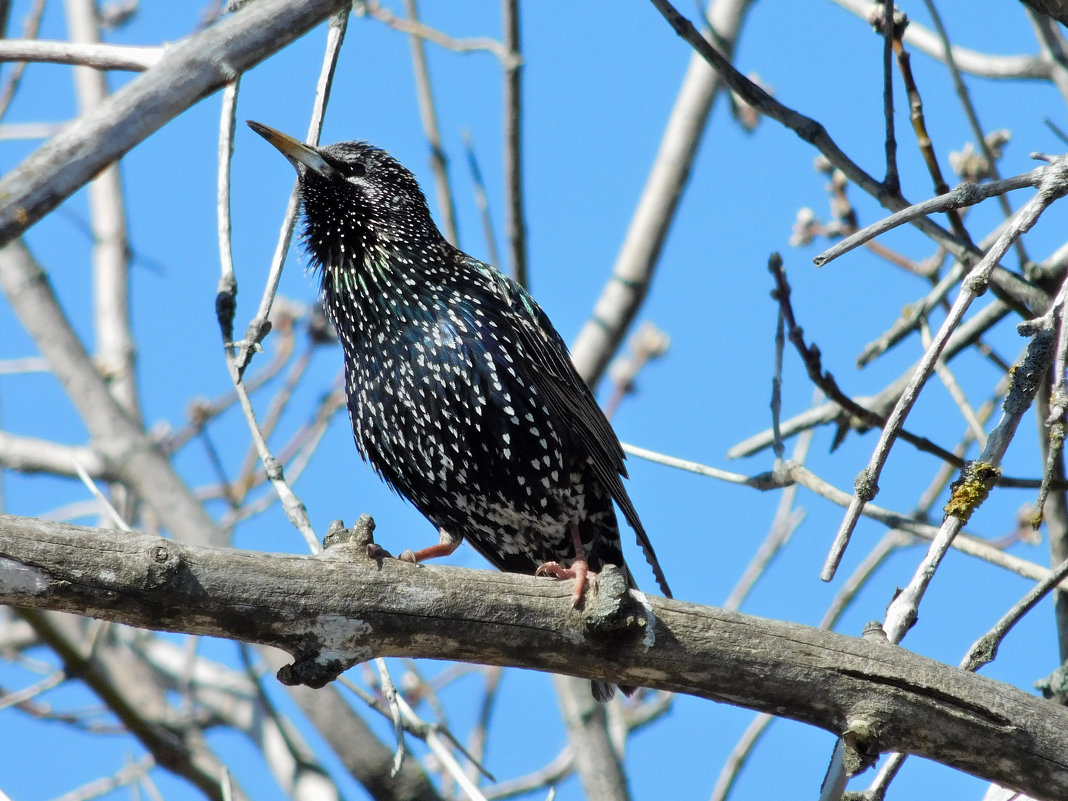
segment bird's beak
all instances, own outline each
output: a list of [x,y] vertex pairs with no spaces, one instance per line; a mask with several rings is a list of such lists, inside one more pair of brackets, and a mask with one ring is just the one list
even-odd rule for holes
[[246,120],[249,127],[264,138],[284,155],[299,170],[299,165],[303,165],[314,172],[326,178],[339,177],[338,171],[325,160],[317,149],[305,144],[290,136],[263,124],[250,120]]

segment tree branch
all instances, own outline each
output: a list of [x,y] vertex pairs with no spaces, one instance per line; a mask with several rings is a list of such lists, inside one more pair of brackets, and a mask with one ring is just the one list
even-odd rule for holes
[[158,63],[71,124],[0,179],[0,244],[6,243],[37,221],[100,171],[182,111],[218,89],[234,77],[297,38],[346,3],[342,0],[259,0],[220,22],[167,48]]
[[688,693],[793,718],[843,735],[867,756],[890,749],[918,754],[1046,800],[1068,796],[1068,711],[1012,687],[944,665],[888,644],[625,591],[620,574],[605,569],[583,612],[571,610],[569,584],[498,572],[409,565],[398,560],[367,558],[367,539],[336,543],[320,557],[302,557],[193,546],[143,534],[84,528],[34,519],[0,515],[0,603],[75,612],[131,625],[246,640],[282,648],[297,658],[278,675],[285,682],[323,685],[349,666],[379,656],[415,656],[516,666]]

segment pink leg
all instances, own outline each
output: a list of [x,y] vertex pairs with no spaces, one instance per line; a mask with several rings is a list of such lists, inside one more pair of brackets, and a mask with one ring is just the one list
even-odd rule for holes
[[555,561],[541,564],[536,571],[534,575],[547,575],[560,579],[575,578],[576,584],[572,596],[572,605],[574,609],[580,606],[588,581],[591,585],[595,584],[597,574],[589,571],[588,563],[580,537],[577,524],[573,522],[569,526],[575,549],[575,556],[570,567],[565,567]]
[[398,558],[403,561],[417,563],[432,559],[450,555],[458,548],[462,541],[463,537],[455,537],[442,529],[439,532],[439,544],[423,548],[417,551],[406,550],[401,553]]

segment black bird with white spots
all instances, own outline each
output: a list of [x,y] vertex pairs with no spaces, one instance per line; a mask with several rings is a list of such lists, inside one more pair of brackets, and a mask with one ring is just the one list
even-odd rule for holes
[[573,603],[581,604],[587,576],[607,564],[617,565],[635,587],[623,557],[613,500],[629,522],[664,594],[671,595],[653,548],[623,485],[624,454],[607,419],[572,364],[565,344],[532,296],[497,269],[463,253],[446,241],[432,220],[425,197],[411,172],[382,150],[358,140],[314,148],[251,120],[249,125],[288,158],[298,171],[306,250],[321,273],[323,297],[343,347],[348,408],[357,448],[378,474],[440,529],[440,544],[404,555],[415,561],[451,553],[464,539],[501,571],[577,578]]

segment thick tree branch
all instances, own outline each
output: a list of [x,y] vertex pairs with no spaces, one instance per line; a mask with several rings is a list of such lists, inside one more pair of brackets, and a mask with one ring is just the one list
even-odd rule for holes
[[182,111],[298,37],[345,4],[345,0],[264,0],[246,5],[230,17],[167,48],[158,63],[71,124],[0,179],[0,243],[6,243],[37,221],[100,171]]
[[865,756],[891,749],[921,755],[1044,799],[1068,797],[1068,711],[1006,685],[947,666],[887,644],[624,591],[620,575],[607,569],[583,612],[570,609],[570,584],[494,572],[411,565],[391,559],[368,559],[366,540],[336,545],[318,557],[301,557],[192,546],[143,534],[84,528],[27,518],[0,516],[0,603],[76,612],[132,625],[247,640],[283,648],[298,660],[279,676],[290,683],[324,684],[349,666],[376,656],[415,656],[516,666],[688,693],[800,720],[850,738]]
[[[661,139],[657,152],[608,280],[595,304],[591,318],[583,326],[571,349],[573,359],[587,383],[596,386],[643,303],[691,172],[713,103],[724,85],[722,77],[708,66],[696,52],[691,58]],[[729,59],[752,0],[716,0],[708,5],[706,15],[718,44]]]
[[[110,394],[57,302],[46,276],[20,241],[0,249],[0,287],[78,409],[92,435],[102,470],[115,473],[151,507],[163,526],[177,537],[192,542],[223,542],[224,534],[142,428],[130,421]],[[394,785],[381,780],[382,769],[363,772],[382,751],[381,744],[334,691],[301,697],[298,701],[313,722],[343,720],[347,723],[320,732],[355,776],[378,799],[429,799],[435,796],[417,764],[410,760]],[[382,763],[388,771],[388,753]]]

